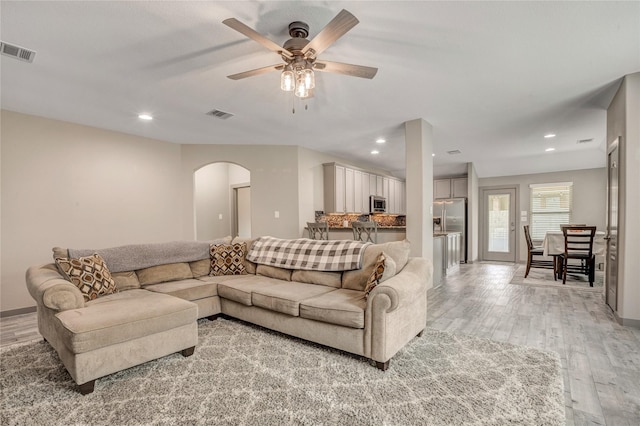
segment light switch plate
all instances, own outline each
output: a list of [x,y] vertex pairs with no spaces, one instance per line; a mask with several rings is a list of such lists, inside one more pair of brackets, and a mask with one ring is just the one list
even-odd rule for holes
[[274,214],[274,216],[277,220],[280,216],[279,211],[275,211]]

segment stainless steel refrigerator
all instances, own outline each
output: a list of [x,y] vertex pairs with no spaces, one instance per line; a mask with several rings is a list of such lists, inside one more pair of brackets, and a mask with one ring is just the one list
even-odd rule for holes
[[[434,232],[461,232],[460,251],[460,261],[466,263],[467,259],[467,202],[466,198],[454,198],[452,199],[438,199],[433,202]],[[438,222],[439,218],[439,225],[435,224]]]

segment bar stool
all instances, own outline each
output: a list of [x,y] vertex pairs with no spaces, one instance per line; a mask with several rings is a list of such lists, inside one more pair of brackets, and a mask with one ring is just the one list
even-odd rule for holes
[[309,238],[316,240],[329,240],[328,236],[329,228],[327,222],[307,222],[307,226],[309,234]]
[[355,221],[351,223],[352,227],[353,235],[354,240],[358,240],[359,241],[377,243],[377,222],[373,221],[367,222],[359,222]]

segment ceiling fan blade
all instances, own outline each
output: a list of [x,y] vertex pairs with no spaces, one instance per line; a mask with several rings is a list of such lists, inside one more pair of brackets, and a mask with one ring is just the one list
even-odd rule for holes
[[284,68],[284,64],[278,64],[251,70],[231,75],[227,76],[230,79],[234,80],[238,80],[267,73],[272,71],[281,70]]
[[358,19],[344,8],[322,30],[303,48],[302,53],[306,56],[311,49],[316,53],[312,54],[317,57],[319,54],[325,50],[337,40],[345,34],[352,28],[359,23]]
[[314,70],[325,72],[335,73],[347,75],[356,77],[372,79],[376,74],[379,69],[371,67],[328,61],[316,61],[314,64]]
[[293,55],[282,47],[257,32],[243,23],[234,18],[229,18],[225,20],[222,23],[237,31],[249,38],[259,43],[268,49],[280,55],[283,55],[288,58],[293,58]]

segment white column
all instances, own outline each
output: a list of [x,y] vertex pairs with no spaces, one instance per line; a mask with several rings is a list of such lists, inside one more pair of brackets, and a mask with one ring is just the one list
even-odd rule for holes
[[433,133],[432,126],[423,119],[416,119],[405,123],[406,175],[406,235],[411,244],[411,256],[423,257],[433,261],[433,209],[432,205],[433,199]]

